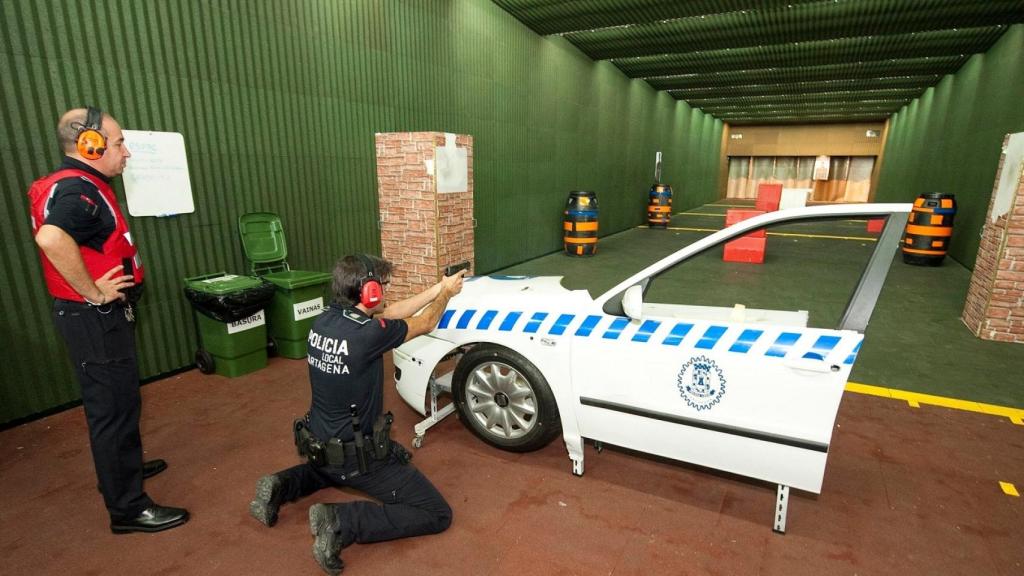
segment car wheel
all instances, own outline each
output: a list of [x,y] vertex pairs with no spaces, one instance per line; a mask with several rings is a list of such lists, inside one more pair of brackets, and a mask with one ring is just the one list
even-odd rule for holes
[[478,346],[464,355],[456,368],[453,380],[453,393],[460,420],[477,436],[489,444],[508,451],[525,452],[541,449],[561,433],[560,419],[556,402],[546,380],[539,370],[523,356],[507,348],[492,346]]
[[215,370],[215,362],[213,356],[204,349],[198,348],[195,354],[195,363],[202,374],[212,374]]

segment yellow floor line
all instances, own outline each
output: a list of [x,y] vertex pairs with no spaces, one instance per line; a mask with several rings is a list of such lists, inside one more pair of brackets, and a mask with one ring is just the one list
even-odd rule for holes
[[[826,235],[768,232],[766,233],[770,236],[797,237],[824,239],[853,240],[856,241],[870,241],[875,242],[878,238],[870,237],[844,236]],[[703,232],[716,232],[720,229],[684,227],[666,227],[667,230]],[[636,227],[641,229],[648,228],[647,224]]]
[[1013,423],[1017,425],[1024,425],[1024,409],[1020,409],[971,401],[919,393],[873,386],[849,381],[844,389],[851,392],[895,399],[905,401],[912,407],[918,407],[922,404],[932,405],[1008,418]]
[[1010,496],[1019,497],[1019,493],[1013,483],[999,481],[1000,487],[1004,493]]

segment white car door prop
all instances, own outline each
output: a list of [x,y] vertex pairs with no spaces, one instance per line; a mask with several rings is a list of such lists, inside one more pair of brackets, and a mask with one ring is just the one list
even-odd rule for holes
[[[583,437],[778,484],[773,529],[784,533],[789,487],[820,494],[833,427],[841,398],[912,205],[908,204],[862,204],[806,207],[767,213],[738,223],[691,244],[636,273],[594,300],[585,290],[566,291],[555,277],[476,277],[468,279],[461,294],[452,299],[436,330],[395,349],[396,386],[403,399],[427,418],[415,427],[414,446],[420,447],[427,429],[457,409],[472,433],[502,450],[527,451],[542,447],[561,432],[576,475],[584,474]],[[644,303],[646,285],[661,272],[726,241],[765,226],[834,217],[885,217],[887,222],[836,329],[808,328],[806,312]],[[434,377],[439,361],[458,356],[456,371]],[[451,392],[454,402],[439,407],[438,397]]]

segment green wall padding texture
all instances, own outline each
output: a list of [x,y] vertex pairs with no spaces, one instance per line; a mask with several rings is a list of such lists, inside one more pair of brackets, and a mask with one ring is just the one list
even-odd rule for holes
[[958,206],[949,255],[968,268],[973,268],[980,242],[980,235],[991,198],[1005,134],[1024,131],[1024,23],[1009,28],[987,53],[972,56],[956,74],[946,76],[934,87],[892,116],[875,201],[880,202],[910,202],[923,192],[955,193]]
[[125,128],[184,133],[197,212],[170,218],[140,218],[129,221],[147,266],[147,291],[140,308],[138,330],[141,376],[146,379],[190,365],[196,344],[191,310],[180,289],[183,277],[222,270],[239,273],[246,269],[234,222],[239,214],[260,209],[280,213],[287,233],[290,263],[294,269],[329,270],[337,256],[354,251],[380,252],[373,133],[396,131],[446,131],[473,135],[477,270],[484,273],[561,249],[561,212],[570,189],[593,189],[600,199],[602,235],[642,224],[657,150],[664,152],[663,180],[674,187],[677,210],[716,200],[721,122],[625,76],[609,62],[593,62],[559,37],[541,38],[487,0],[287,0],[263,2],[189,0],[68,2],[64,0],[11,0],[0,3],[0,123],[8,136],[0,141],[4,163],[0,262],[3,331],[9,338],[0,355],[4,371],[0,393],[0,424],[73,402],[79,397],[66,355],[49,319],[50,307],[30,233],[25,192],[31,181],[55,167],[60,159],[52,135],[57,118],[67,108],[93,103],[111,112]]

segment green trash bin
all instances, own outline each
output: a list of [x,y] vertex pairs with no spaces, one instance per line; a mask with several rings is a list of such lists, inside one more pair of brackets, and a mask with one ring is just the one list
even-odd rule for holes
[[284,357],[297,359],[306,358],[308,335],[314,319],[323,311],[325,304],[325,290],[331,279],[331,275],[323,272],[291,270],[286,260],[287,251],[283,227],[279,215],[267,212],[254,212],[240,215],[238,223],[242,246],[253,274],[274,285],[276,290],[268,308],[268,329],[272,344],[277,353]]
[[265,308],[275,292],[274,286],[254,277],[233,275],[219,272],[185,279],[185,294],[192,304],[199,346],[196,352],[196,364],[203,373],[215,373],[229,377],[237,377],[265,367],[267,363],[267,337]]

